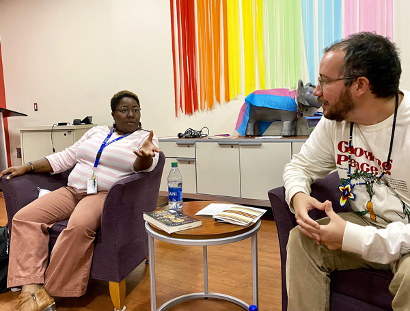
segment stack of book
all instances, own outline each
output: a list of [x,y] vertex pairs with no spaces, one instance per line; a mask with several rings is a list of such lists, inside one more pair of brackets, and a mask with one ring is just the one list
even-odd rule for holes
[[146,221],[170,234],[171,233],[178,231],[196,227],[201,225],[202,223],[201,221],[182,212],[182,211],[170,209],[168,210],[148,212],[144,212],[143,217]]

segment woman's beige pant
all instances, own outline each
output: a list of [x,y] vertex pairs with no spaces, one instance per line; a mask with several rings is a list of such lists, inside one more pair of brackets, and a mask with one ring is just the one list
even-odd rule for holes
[[[8,287],[12,287],[30,284],[43,284],[48,293],[52,296],[71,297],[77,297],[83,295],[87,288],[94,247],[94,239],[96,231],[101,225],[101,217],[103,205],[107,193],[106,191],[91,195],[77,193],[70,187],[63,187],[39,198],[23,208],[15,215],[12,222],[8,278]],[[49,237],[48,230],[56,222],[69,219],[67,228],[59,235],[49,259]]]
[[[286,278],[287,282],[288,306],[288,311],[320,311],[329,310],[330,284],[329,274],[335,270],[346,270],[360,268],[372,268],[377,269],[390,270],[394,273],[394,277],[390,284],[389,289],[394,297],[392,305],[394,311],[399,311],[410,310],[410,296],[409,292],[410,284],[410,256],[408,254],[389,264],[382,264],[366,261],[359,255],[338,250],[330,250],[324,246],[318,246],[314,240],[304,235],[295,227],[290,233],[287,249]],[[364,226],[371,225],[366,219],[353,213],[340,213],[337,214],[347,221]],[[330,219],[324,218],[318,221],[321,224],[327,224]],[[374,295],[378,295],[375,291]]]

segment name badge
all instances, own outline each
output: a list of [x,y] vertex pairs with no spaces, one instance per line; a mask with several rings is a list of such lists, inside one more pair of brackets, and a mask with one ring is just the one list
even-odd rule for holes
[[93,174],[91,177],[92,178],[88,178],[87,183],[87,194],[96,194],[97,192],[97,179],[96,175]]

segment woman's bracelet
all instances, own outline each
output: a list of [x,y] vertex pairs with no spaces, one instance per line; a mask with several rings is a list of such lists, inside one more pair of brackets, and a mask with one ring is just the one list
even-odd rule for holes
[[32,163],[33,162],[28,162],[30,165],[31,169],[31,173],[34,173],[34,167]]

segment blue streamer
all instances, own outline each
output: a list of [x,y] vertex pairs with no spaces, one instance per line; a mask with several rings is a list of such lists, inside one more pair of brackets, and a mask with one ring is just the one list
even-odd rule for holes
[[323,36],[324,42],[324,46],[327,47],[331,44],[333,43],[333,1],[331,0],[326,0],[328,1],[324,1],[324,5],[323,10],[324,14],[323,18],[324,22],[323,30],[324,28],[324,38]]
[[324,23],[324,0],[318,0],[318,42],[319,58],[319,62],[320,62],[323,56],[324,42],[324,30],[325,32]]
[[342,0],[334,0],[334,41],[340,41],[342,38]]
[[319,62],[323,56],[323,48],[330,46],[334,42],[342,39],[342,0],[318,0],[318,32],[319,54]]
[[304,36],[304,41],[305,45],[306,55],[308,66],[310,81],[311,84],[316,84],[315,81],[316,80],[315,75],[315,65],[314,42],[314,21],[313,4],[313,0],[302,0],[302,13]]

